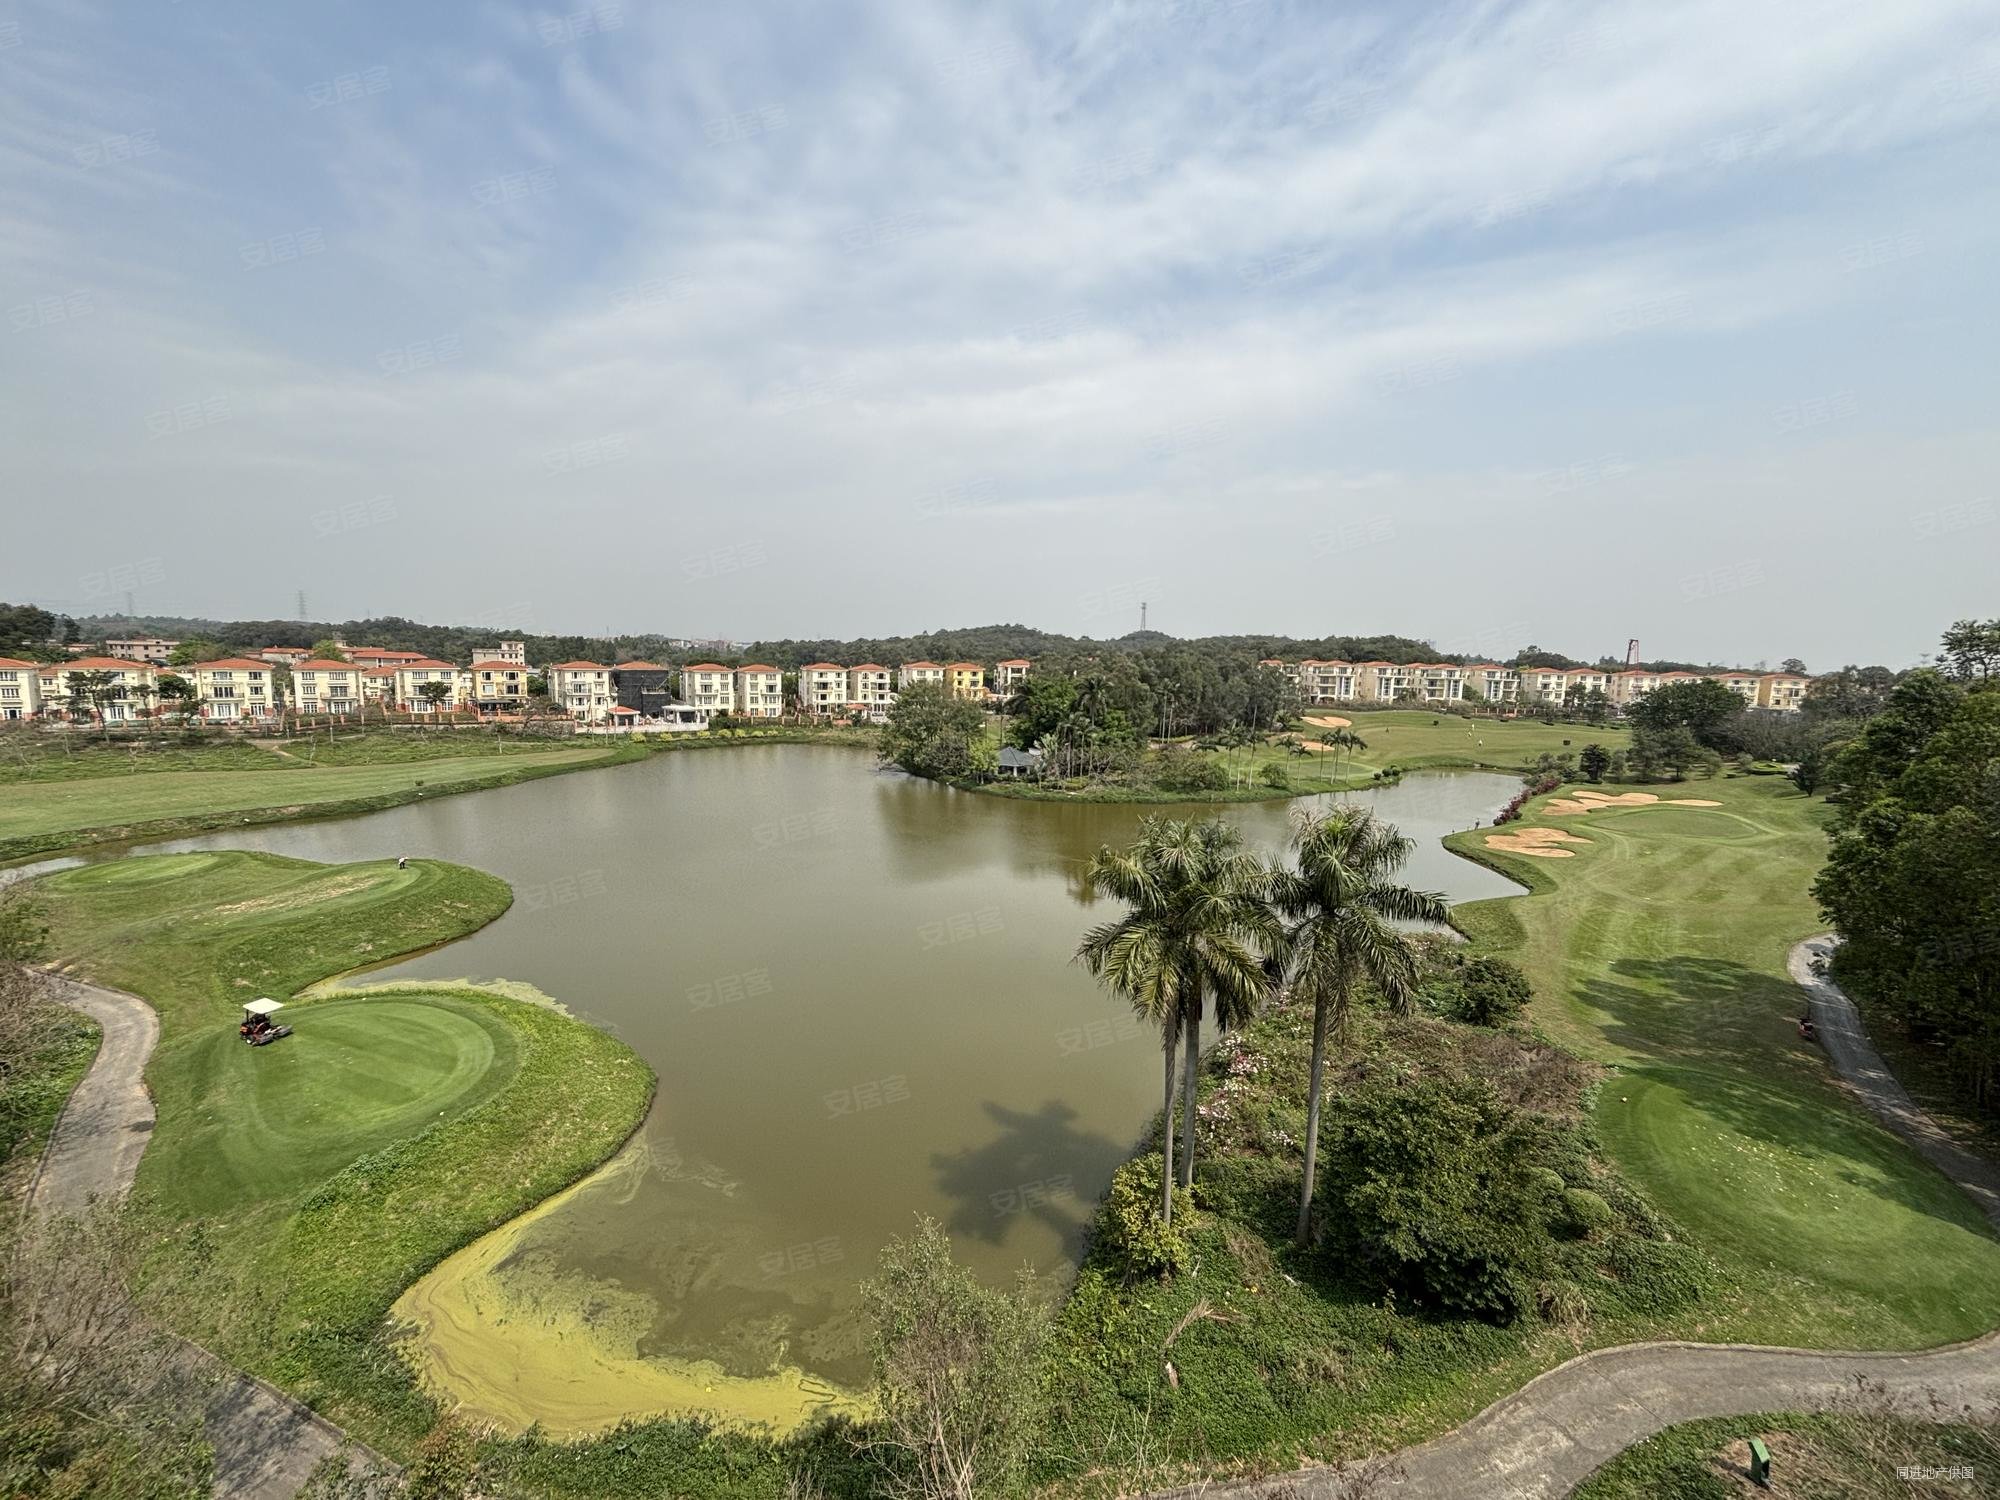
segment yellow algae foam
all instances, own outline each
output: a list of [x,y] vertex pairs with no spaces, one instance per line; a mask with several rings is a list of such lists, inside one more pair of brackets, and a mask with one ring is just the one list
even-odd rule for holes
[[647,1168],[647,1152],[636,1142],[591,1176],[459,1251],[403,1293],[391,1310],[391,1320],[412,1330],[398,1346],[427,1388],[470,1418],[516,1434],[535,1424],[554,1436],[582,1436],[607,1430],[626,1418],[703,1413],[731,1427],[763,1427],[781,1436],[828,1412],[866,1413],[866,1401],[793,1367],[754,1377],[730,1375],[714,1362],[640,1357],[636,1340],[651,1318],[651,1298],[606,1285],[529,1274],[503,1277],[496,1273],[513,1256],[519,1264],[530,1228],[587,1189],[623,1186],[629,1195]]
[[[567,1016],[572,1014],[561,1002],[528,982],[503,979],[413,979],[364,982],[340,976],[315,983],[298,993],[302,1000],[360,997],[376,994],[434,994],[448,996],[474,991],[541,1007]],[[400,963],[411,955],[402,955],[389,962]]]

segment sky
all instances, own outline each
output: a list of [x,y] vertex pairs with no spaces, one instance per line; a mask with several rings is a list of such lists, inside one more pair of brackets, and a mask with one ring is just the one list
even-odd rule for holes
[[0,596],[65,610],[260,618],[390,615],[538,631],[844,639],[1007,621],[1104,638],[1148,624],[1173,634],[1397,632],[1487,655],[1522,647],[1728,662],[1914,662],[1953,618],[2000,614],[2000,434],[1995,434],[2000,20],[1990,0],[1717,0],[1344,5],[1266,0],[857,0],[851,4],[577,5],[0,0]]

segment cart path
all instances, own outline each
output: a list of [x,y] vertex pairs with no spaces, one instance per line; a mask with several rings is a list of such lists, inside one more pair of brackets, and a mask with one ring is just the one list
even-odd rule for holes
[[94,1199],[121,1199],[129,1189],[155,1122],[155,1109],[143,1080],[143,1069],[160,1035],[156,1014],[144,1001],[52,973],[46,977],[63,1004],[88,1016],[101,1028],[102,1038],[96,1057],[60,1113],[29,1193],[30,1212],[80,1214]]
[[1836,945],[1830,936],[1822,936],[1797,944],[1790,952],[1788,966],[1792,978],[1805,989],[1818,1035],[1837,1073],[1869,1109],[1931,1163],[1960,1185],[1996,1225],[2000,1225],[2000,1163],[1960,1145],[1913,1101],[1868,1039],[1859,1010],[1836,984],[1814,972],[1812,964],[1829,956]]
[[[156,1119],[142,1073],[160,1032],[153,1008],[139,997],[51,972],[56,999],[96,1020],[104,1035],[97,1055],[60,1114],[28,1194],[31,1213],[81,1213],[95,1200],[116,1200],[128,1194]],[[348,1447],[387,1470],[386,1462],[349,1441],[337,1427],[267,1383],[230,1366],[193,1343],[180,1344],[189,1372],[201,1378],[204,1389],[204,1426],[215,1453],[215,1496],[220,1500],[291,1500],[319,1461]]]
[[[1934,1391],[1946,1409],[2000,1403],[2000,1337],[2000,1331],[1962,1344],[1915,1353],[1846,1352],[1673,1342],[1639,1343],[1592,1351],[1551,1369],[1438,1439],[1376,1459],[1356,1474],[1373,1472],[1365,1494],[1423,1500],[1559,1500],[1624,1449],[1664,1428],[1700,1418],[1826,1407],[1863,1377],[1914,1407]],[[1910,1099],[1868,1039],[1853,1001],[1810,966],[1833,950],[1834,940],[1824,935],[1795,945],[1788,957],[1789,972],[1802,987],[1834,1071],[1881,1120],[1962,1187],[2000,1228],[2000,1166],[1959,1146]],[[1346,1500],[1357,1481],[1324,1468],[1178,1490],[1157,1500],[1239,1497],[1243,1500]]]

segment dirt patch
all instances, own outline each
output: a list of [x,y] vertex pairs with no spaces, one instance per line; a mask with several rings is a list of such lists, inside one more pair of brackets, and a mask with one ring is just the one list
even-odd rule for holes
[[1505,852],[1540,858],[1567,858],[1575,856],[1573,850],[1558,846],[1566,844],[1586,845],[1592,842],[1561,829],[1543,828],[1529,828],[1505,833],[1489,834],[1485,839],[1486,846]]
[[1351,727],[1353,721],[1347,718],[1336,716],[1306,716],[1302,722],[1319,728],[1330,729]]
[[216,914],[227,915],[293,910],[325,902],[376,885],[377,875],[356,875],[305,891],[261,898],[219,906],[214,909]]

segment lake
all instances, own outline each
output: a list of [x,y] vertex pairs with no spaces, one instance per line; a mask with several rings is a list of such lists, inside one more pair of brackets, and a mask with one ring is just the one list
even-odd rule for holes
[[[868,752],[802,745],[677,752],[638,763],[421,802],[357,818],[242,831],[163,846],[252,848],[327,862],[405,855],[464,862],[506,878],[517,896],[507,915],[468,939],[361,977],[363,981],[495,977],[530,985],[626,1040],[659,1073],[658,1099],[637,1141],[604,1173],[448,1262],[403,1302],[425,1370],[477,1414],[516,1428],[537,1419],[553,1432],[599,1429],[629,1412],[700,1406],[786,1428],[866,1382],[853,1290],[885,1239],[927,1213],[948,1225],[960,1257],[996,1281],[1024,1263],[1058,1274],[1073,1263],[1094,1203],[1159,1104],[1158,1039],[1070,961],[1081,932],[1113,911],[1083,905],[1076,874],[1099,844],[1128,840],[1141,815],[1190,809],[1019,801],[964,793],[876,769]],[[1439,848],[1440,836],[1487,820],[1519,787],[1512,776],[1444,772],[1357,796],[1419,842],[1405,878],[1461,901],[1516,892],[1511,881]],[[1276,849],[1285,839],[1288,803],[1225,806],[1252,841]]]

